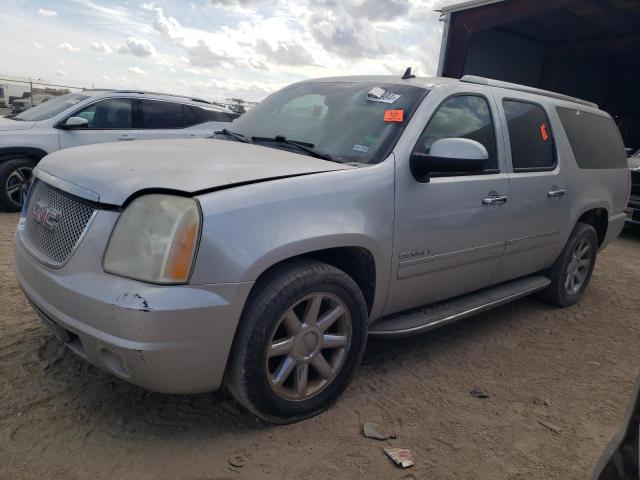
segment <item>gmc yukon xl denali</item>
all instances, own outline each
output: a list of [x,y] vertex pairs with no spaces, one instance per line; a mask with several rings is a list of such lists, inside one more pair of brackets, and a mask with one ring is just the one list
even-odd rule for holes
[[598,251],[615,239],[623,227],[630,182],[624,146],[612,118],[593,104],[554,93],[481,78],[414,78],[407,75],[333,78],[300,82],[273,94],[212,139],[158,140],[77,147],[48,155],[36,166],[15,239],[15,269],[23,290],[46,325],[78,355],[121,378],[151,390],[172,393],[206,392],[226,387],[242,405],[266,420],[284,423],[311,416],[327,407],[346,387],[360,363],[368,336],[385,339],[421,333],[532,293],[560,307],[577,303],[588,285]]

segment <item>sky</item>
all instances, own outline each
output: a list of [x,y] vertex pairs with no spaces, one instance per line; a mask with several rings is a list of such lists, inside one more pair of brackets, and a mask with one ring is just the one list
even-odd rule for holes
[[148,0],[0,0],[0,75],[30,76],[54,83],[82,87],[143,89],[220,100],[237,97],[256,102],[285,85],[308,78],[358,74],[401,74],[408,65],[420,76],[433,76],[436,72],[443,25],[434,9],[456,2],[452,0],[196,0],[189,1]]

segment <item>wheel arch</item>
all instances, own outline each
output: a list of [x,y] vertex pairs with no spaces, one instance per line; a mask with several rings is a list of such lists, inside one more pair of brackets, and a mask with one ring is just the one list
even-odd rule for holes
[[381,290],[380,271],[376,263],[374,254],[371,249],[358,244],[346,244],[339,246],[329,246],[321,248],[310,248],[301,251],[289,250],[290,255],[282,256],[267,264],[263,261],[257,263],[252,270],[257,273],[254,288],[272,271],[286,263],[290,263],[303,259],[314,259],[331,265],[343,271],[353,279],[362,292],[366,302],[369,315],[376,311],[381,310],[384,296]]
[[576,223],[583,223],[591,225],[596,230],[599,248],[602,245],[606,237],[608,225],[609,211],[604,205],[594,205],[584,209],[577,218]]
[[38,162],[49,153],[44,150],[36,147],[5,147],[0,149],[0,162],[2,162],[13,159],[18,158],[27,158],[32,160]]

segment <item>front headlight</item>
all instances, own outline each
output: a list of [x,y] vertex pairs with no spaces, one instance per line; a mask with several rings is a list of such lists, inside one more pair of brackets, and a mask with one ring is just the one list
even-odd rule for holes
[[108,244],[103,263],[103,268],[106,272],[148,282],[171,284],[188,282],[197,248],[201,224],[201,216],[197,201],[191,198],[161,194],[151,194],[137,198],[124,210],[115,227]]

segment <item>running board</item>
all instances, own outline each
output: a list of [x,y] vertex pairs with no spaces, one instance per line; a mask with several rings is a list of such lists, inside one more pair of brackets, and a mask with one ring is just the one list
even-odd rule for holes
[[494,286],[449,300],[416,309],[410,310],[381,318],[369,328],[369,337],[397,338],[422,333],[507,303],[543,289],[552,282],[547,277],[540,275],[526,277]]

